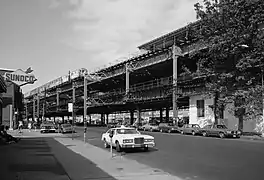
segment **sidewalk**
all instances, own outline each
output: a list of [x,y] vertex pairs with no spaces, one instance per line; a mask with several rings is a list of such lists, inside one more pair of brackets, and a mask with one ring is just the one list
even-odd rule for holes
[[26,138],[28,139],[23,139],[17,144],[13,144],[2,146],[0,146],[0,157],[1,161],[0,166],[1,171],[0,172],[0,179],[3,180],[48,180],[46,179],[53,180],[70,180],[67,174],[59,163],[56,159],[52,153],[51,155],[49,148],[44,140],[39,138]]
[[0,179],[3,180],[83,180],[81,179],[90,180],[100,179],[109,180],[116,180],[104,172],[94,164],[90,161],[83,157],[73,152],[66,147],[56,141],[50,137],[40,137],[42,136],[46,136],[34,131],[30,132],[24,130],[23,135],[13,132],[12,135],[21,135],[22,139],[19,143],[15,144],[6,145],[0,146],[0,157],[1,161],[0,166]]
[[113,158],[108,150],[105,150],[92,145],[88,143],[84,144],[85,143],[77,139],[73,140],[68,137],[58,137],[54,140],[56,140],[76,153],[77,153],[90,160],[95,164],[101,169],[113,177],[118,180],[175,180],[181,180],[179,177],[173,176],[159,169],[155,169],[143,164],[139,163],[134,160],[128,159],[120,155],[114,154]]

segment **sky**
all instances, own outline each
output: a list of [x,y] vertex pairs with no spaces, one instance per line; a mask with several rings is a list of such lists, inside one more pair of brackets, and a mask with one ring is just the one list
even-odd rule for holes
[[193,5],[199,0],[0,0],[0,68],[15,69],[21,69],[26,70],[29,66],[34,70],[34,74],[38,80],[32,85],[23,86],[23,92],[27,92],[48,82],[77,69],[81,68],[85,68],[91,71],[110,63],[113,64],[119,59],[137,51],[138,46],[160,36],[184,26],[191,22],[195,22],[196,16]]

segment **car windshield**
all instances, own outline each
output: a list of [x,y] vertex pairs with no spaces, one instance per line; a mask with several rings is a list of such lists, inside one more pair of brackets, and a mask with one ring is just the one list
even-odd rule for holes
[[66,127],[71,127],[71,125],[69,124],[64,124],[61,126],[68,128]]
[[219,129],[226,129],[228,128],[224,125],[217,125],[216,127]]
[[117,129],[117,134],[139,134],[139,132],[137,130],[133,129]]

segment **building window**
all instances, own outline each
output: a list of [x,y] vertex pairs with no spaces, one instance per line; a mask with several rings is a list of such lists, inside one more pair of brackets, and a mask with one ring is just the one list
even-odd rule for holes
[[196,106],[197,104],[197,117],[204,117],[205,115],[205,113],[204,100],[197,100],[196,104],[197,102]]

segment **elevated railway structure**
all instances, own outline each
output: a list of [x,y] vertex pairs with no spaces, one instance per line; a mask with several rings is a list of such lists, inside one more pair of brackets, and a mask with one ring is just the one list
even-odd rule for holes
[[[194,39],[189,38],[190,27],[197,28],[197,23],[182,28],[160,37],[138,47],[143,53],[137,55],[117,64],[90,73],[85,69],[79,69],[46,84],[31,91],[25,95],[25,106],[26,118],[40,119],[43,117],[60,117],[84,114],[84,107],[87,107],[87,114],[102,114],[102,121],[106,115],[116,112],[130,112],[131,116],[131,123],[133,123],[134,112],[137,112],[138,119],[140,119],[140,112],[158,110],[162,111],[166,108],[166,119],[169,120],[169,110],[173,109],[175,119],[178,109],[189,107],[189,96],[204,91],[205,86],[203,77],[198,77],[192,73],[196,74],[198,69],[196,58],[189,58],[189,55],[192,51],[205,49],[205,45],[201,44]],[[68,112],[68,102],[74,102],[74,114]],[[179,47],[182,51],[180,56],[173,47]],[[186,67],[190,72],[184,76]],[[88,98],[84,98],[85,90]]]

